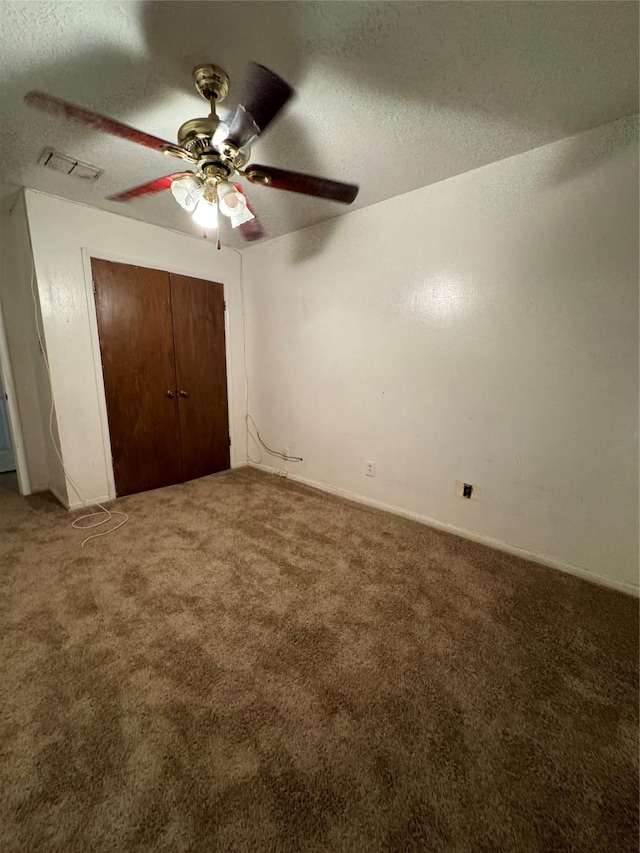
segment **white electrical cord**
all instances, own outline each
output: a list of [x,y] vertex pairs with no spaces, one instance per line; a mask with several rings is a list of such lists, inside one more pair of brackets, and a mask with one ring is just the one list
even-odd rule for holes
[[[251,416],[246,414],[247,429],[249,429],[249,423],[255,431],[258,444],[267,451],[270,455],[280,458],[284,461],[289,461],[298,462],[303,461],[303,457],[292,456],[282,452],[276,451],[271,448],[265,443],[260,435],[259,431],[255,422]],[[257,440],[251,435],[255,442]]]
[[[241,263],[240,282],[242,316],[243,338],[243,360],[245,387],[246,456],[248,461],[254,464],[262,464],[262,449],[266,450],[270,455],[277,457],[285,461],[291,461],[296,462],[303,461],[302,457],[294,456],[290,456],[271,449],[267,445],[262,439],[256,424],[249,412],[249,388],[247,370],[246,347],[246,330],[245,307],[243,280],[243,257],[241,252],[236,249],[232,249],[239,255]],[[255,460],[251,457],[249,449],[249,437],[258,449],[260,455],[258,460]],[[255,435],[251,431],[251,427],[255,431]]]
[[[245,447],[247,460],[255,464],[262,464],[262,451],[258,442],[250,432],[249,427],[249,422],[250,418],[249,411],[249,389],[247,369],[246,346],[246,330],[245,307],[243,280],[243,260],[242,253],[236,249],[232,249],[239,255],[241,267],[240,274],[240,285],[241,297],[242,319],[243,345],[243,363],[245,387],[245,418],[246,432],[245,439],[246,445]],[[249,449],[249,440],[250,436],[258,449],[260,455],[258,460],[255,460],[251,457]]]
[[[46,369],[48,379],[51,402],[49,414],[49,433],[54,449],[62,467],[63,473],[66,479],[72,486],[81,502],[86,505],[87,501],[82,494],[77,484],[67,471],[53,431],[53,419],[55,408],[51,375],[49,364],[41,334],[38,315],[38,305],[34,286],[35,272],[35,264],[32,256],[30,288],[33,302],[35,323],[38,343]],[[110,529],[86,537],[81,544],[81,548],[91,540],[112,533],[124,525],[129,519],[128,514],[120,511],[111,511],[96,501],[99,511],[88,513],[79,517],[73,521],[71,526],[77,529],[86,530],[101,526],[109,522],[116,516],[121,516],[122,520]],[[81,521],[103,515],[107,516],[88,524],[79,524]]]

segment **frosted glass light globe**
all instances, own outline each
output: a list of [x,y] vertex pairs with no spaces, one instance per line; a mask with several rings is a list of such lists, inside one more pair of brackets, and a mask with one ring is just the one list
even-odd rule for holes
[[220,212],[224,215],[230,217],[239,215],[243,213],[246,207],[246,202],[244,196],[241,192],[237,191],[233,184],[227,181],[223,181],[218,186],[218,196]]
[[217,229],[218,221],[218,214],[217,205],[208,201],[203,198],[199,202],[194,212],[192,217],[195,222],[206,230]]
[[184,177],[173,180],[171,184],[171,190],[172,194],[180,206],[184,209],[190,212],[195,210],[204,191],[203,183],[197,176],[185,176]]

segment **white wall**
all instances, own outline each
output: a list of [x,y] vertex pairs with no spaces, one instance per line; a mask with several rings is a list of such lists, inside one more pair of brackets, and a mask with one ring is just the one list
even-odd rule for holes
[[35,492],[47,489],[52,480],[60,482],[60,467],[50,439],[48,422],[50,399],[45,368],[38,345],[35,316],[37,309],[34,305],[31,288],[32,258],[24,199],[22,195],[0,211],[0,298],[9,353],[10,368],[17,403],[18,421],[12,421],[12,427],[20,434],[13,437],[18,451],[23,450],[28,474],[28,488],[22,490]]
[[[494,541],[568,570],[592,575],[625,589],[638,589],[638,184],[637,119],[620,121],[346,215],[331,223],[319,225],[250,248],[243,252],[251,409],[266,442],[304,457],[304,462],[287,466],[291,474],[456,528],[475,538]],[[470,502],[453,496],[456,479],[479,485],[482,499]],[[367,459],[377,461],[376,479],[364,476]],[[279,469],[282,464],[265,455],[263,462]]]
[[[227,306],[228,376],[230,387],[231,464],[244,463],[244,397],[239,254],[229,249],[216,250],[213,243],[26,189],[25,195],[42,315],[45,343],[50,363],[60,443],[67,473],[77,482],[84,502],[91,503],[113,496],[113,479],[93,296],[91,292],[90,256],[161,269],[224,283]],[[66,489],[71,507],[82,502],[69,482]]]

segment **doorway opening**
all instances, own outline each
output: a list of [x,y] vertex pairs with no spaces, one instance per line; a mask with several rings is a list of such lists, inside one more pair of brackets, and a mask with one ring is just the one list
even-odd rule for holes
[[[4,475],[13,474],[17,488],[17,478],[14,448],[9,423],[7,408],[7,404],[8,398],[0,375],[0,475]],[[8,478],[3,476],[3,482]]]
[[22,436],[7,342],[3,317],[0,310],[0,493],[5,494],[25,495],[30,493],[30,483],[22,440]]

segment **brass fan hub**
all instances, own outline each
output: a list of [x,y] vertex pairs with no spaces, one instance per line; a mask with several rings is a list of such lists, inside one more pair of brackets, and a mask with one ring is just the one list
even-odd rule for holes
[[189,146],[196,140],[210,140],[215,132],[220,122],[219,118],[214,115],[210,115],[212,116],[192,119],[182,124],[178,131],[177,139],[179,144],[189,150]]
[[195,67],[192,73],[197,90],[207,101],[211,102],[212,98],[216,103],[220,103],[227,95],[229,87],[229,78],[226,72],[218,66],[211,64],[204,64]]
[[204,179],[208,182],[216,184],[221,181],[225,181],[230,178],[232,171],[226,164],[218,160],[209,160],[209,161],[199,164],[199,170]]

